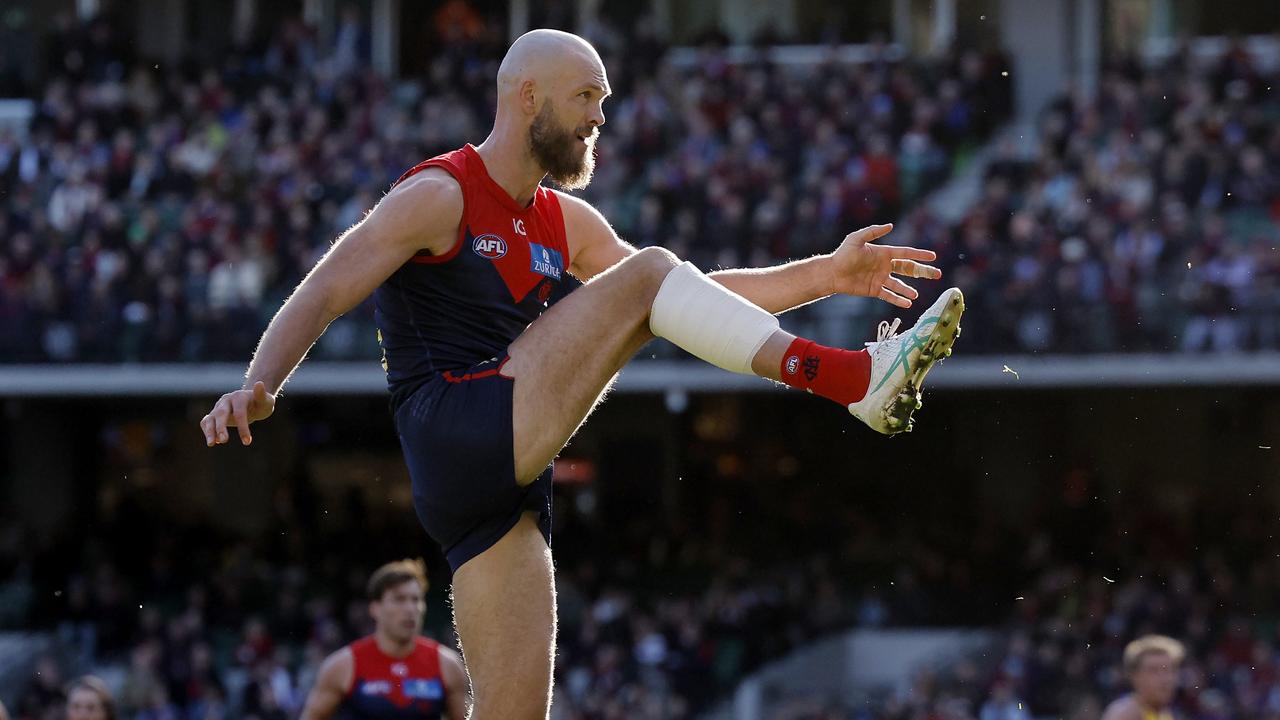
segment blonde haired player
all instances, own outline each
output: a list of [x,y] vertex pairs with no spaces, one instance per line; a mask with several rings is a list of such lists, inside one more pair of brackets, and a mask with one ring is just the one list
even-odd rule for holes
[[1185,656],[1184,645],[1178,641],[1164,635],[1147,635],[1130,642],[1125,649],[1123,657],[1124,672],[1133,687],[1133,692],[1112,702],[1104,712],[1102,720],[1174,720],[1170,709],[1177,687],[1177,678],[1180,665]]

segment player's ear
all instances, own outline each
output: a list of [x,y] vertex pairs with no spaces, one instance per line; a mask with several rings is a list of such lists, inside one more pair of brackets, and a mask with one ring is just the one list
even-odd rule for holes
[[539,94],[538,89],[534,80],[530,79],[526,79],[521,82],[519,94],[520,106],[522,111],[531,116],[536,115],[538,110]]

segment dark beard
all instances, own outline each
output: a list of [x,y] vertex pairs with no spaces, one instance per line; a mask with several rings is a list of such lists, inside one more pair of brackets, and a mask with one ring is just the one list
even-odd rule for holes
[[567,190],[576,190],[584,188],[589,184],[594,170],[595,158],[594,137],[588,140],[586,151],[577,157],[579,141],[575,132],[561,129],[556,122],[549,99],[529,127],[529,140],[531,151],[535,160],[553,182]]

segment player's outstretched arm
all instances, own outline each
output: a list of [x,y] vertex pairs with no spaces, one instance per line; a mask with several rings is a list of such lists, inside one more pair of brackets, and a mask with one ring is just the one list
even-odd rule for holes
[[461,657],[454,650],[441,646],[439,650],[439,655],[442,677],[445,687],[446,701],[447,705],[446,716],[449,720],[466,720],[470,695],[468,677]]
[[335,714],[352,683],[354,670],[354,659],[350,649],[345,647],[327,657],[320,667],[314,687],[310,690],[299,720],[327,720]]
[[268,326],[253,357],[243,388],[223,395],[200,424],[208,446],[229,442],[228,428],[237,426],[242,444],[248,445],[252,439],[248,424],[268,417],[273,413],[276,394],[316,340],[332,321],[355,306],[421,248],[436,254],[445,253],[454,243],[463,208],[461,188],[444,170],[428,169],[392,189],[364,219],[343,234],[298,286]]
[[901,308],[908,308],[920,293],[897,277],[941,279],[941,270],[924,263],[936,260],[936,254],[928,250],[908,247],[876,244],[876,240],[888,234],[894,226],[887,224],[870,226],[848,234],[834,252],[769,268],[724,270],[710,274],[712,278],[770,312],[776,314],[833,294],[876,297]]
[[[710,277],[770,313],[778,314],[833,294],[843,294],[876,297],[902,308],[910,307],[919,292],[895,275],[911,278],[940,279],[941,270],[923,263],[934,261],[937,255],[931,251],[916,248],[875,244],[876,240],[892,231],[892,225],[875,225],[850,233],[834,252],[769,268],[725,270],[711,273]],[[559,194],[570,240],[571,272],[584,281],[606,270],[636,251],[619,238],[599,212],[577,197]]]

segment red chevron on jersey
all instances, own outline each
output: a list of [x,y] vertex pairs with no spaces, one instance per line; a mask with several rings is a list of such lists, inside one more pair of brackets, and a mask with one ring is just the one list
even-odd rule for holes
[[396,184],[432,166],[448,172],[458,183],[463,193],[464,207],[456,239],[448,251],[438,256],[422,251],[394,273],[374,292],[375,312],[393,404],[400,391],[445,370],[458,370],[497,356],[546,309],[566,276],[570,259],[558,192],[539,186],[529,204],[521,207],[489,174],[476,148],[469,145],[420,163],[402,176]]
[[350,644],[354,664],[352,683],[339,710],[339,716],[344,719],[393,720],[413,718],[440,719],[446,707],[445,688],[439,660],[440,646],[430,639],[418,637],[412,652],[404,658],[392,657],[382,652],[372,635]]
[[491,176],[474,146],[468,144],[458,151],[426,161],[407,172],[397,183],[428,167],[437,166],[449,171],[461,184],[464,195],[464,212],[455,246],[443,256],[418,255],[412,261],[424,264],[447,262],[461,250],[469,249],[481,258],[491,261],[505,283],[513,301],[520,302],[547,277],[559,282],[566,269],[567,245],[558,196],[549,189],[539,186],[531,203],[522,209]]

